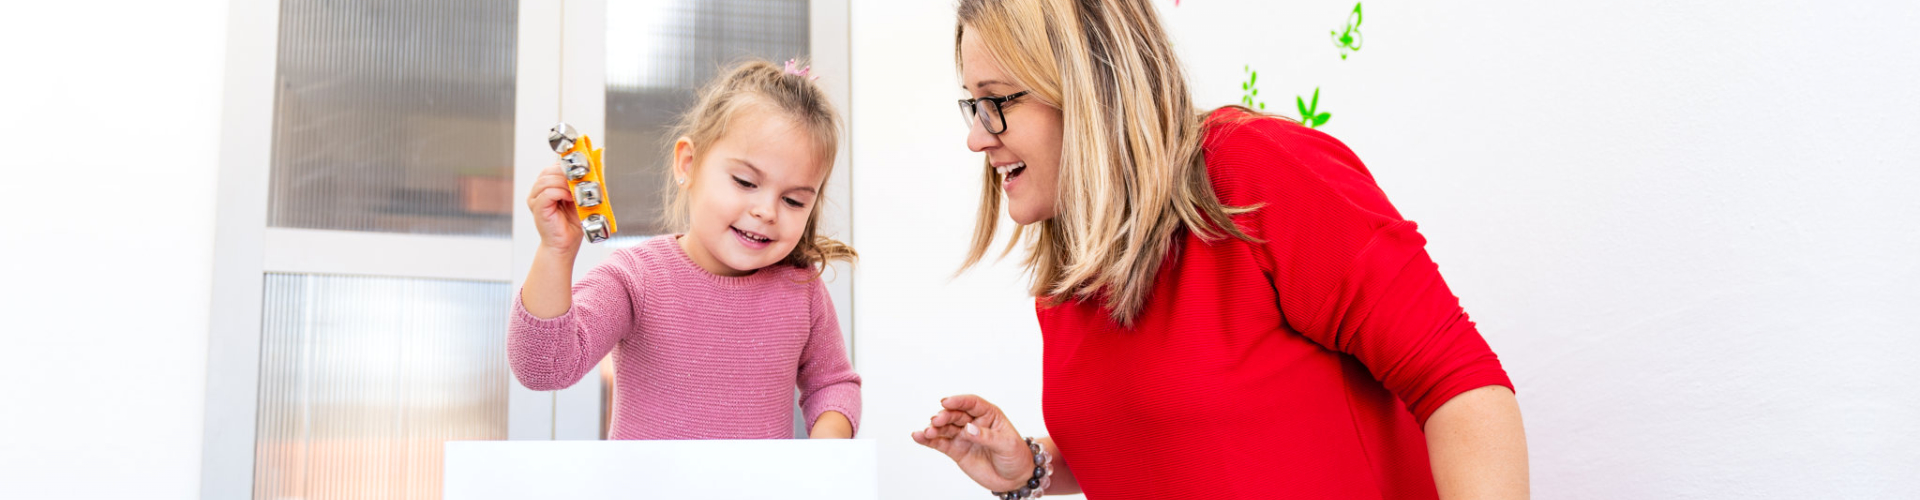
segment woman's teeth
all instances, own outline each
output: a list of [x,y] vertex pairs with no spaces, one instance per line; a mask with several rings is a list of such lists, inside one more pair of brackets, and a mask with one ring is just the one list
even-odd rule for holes
[[1024,162],[1017,162],[1011,164],[995,167],[995,170],[1003,177],[1018,171],[1026,166]]

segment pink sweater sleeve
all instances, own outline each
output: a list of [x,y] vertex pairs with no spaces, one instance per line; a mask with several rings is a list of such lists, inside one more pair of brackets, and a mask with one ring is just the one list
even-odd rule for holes
[[809,339],[802,352],[797,381],[807,427],[810,431],[820,415],[827,411],[837,411],[847,417],[856,436],[859,428],[861,405],[861,379],[854,371],[847,353],[833,304],[823,283],[817,279],[811,281],[809,303],[811,326]]
[[623,336],[634,330],[634,293],[641,289],[641,276],[633,256],[627,252],[617,252],[572,287],[571,309],[556,318],[542,319],[528,313],[517,292],[513,303],[507,338],[509,363],[516,378],[527,388],[542,391],[563,389],[576,383],[605,357]]

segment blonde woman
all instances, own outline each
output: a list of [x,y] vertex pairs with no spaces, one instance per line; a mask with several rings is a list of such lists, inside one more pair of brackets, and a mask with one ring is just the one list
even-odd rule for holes
[[1001,203],[1018,227],[1006,249],[1024,240],[1045,348],[1043,408],[1050,437],[1024,437],[995,405],[972,395],[948,397],[914,441],[948,455],[971,478],[1001,499],[1084,492],[1090,498],[1524,498],[1529,493],[1525,438],[1510,380],[1438,273],[1414,224],[1400,217],[1355,154],[1334,138],[1286,120],[1228,107],[1203,114],[1194,109],[1178,62],[1150,4],[1124,0],[962,0],[958,9],[956,59],[967,98],[960,105],[971,125],[968,147],[985,155],[983,200],[967,266],[977,263],[992,246]]

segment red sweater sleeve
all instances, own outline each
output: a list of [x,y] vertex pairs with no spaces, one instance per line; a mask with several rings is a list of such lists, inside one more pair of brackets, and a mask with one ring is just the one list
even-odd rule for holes
[[1327,348],[1352,355],[1405,404],[1422,427],[1435,410],[1461,392],[1491,385],[1513,387],[1495,355],[1478,333],[1424,249],[1425,242],[1413,222],[1401,219],[1352,150],[1325,134],[1277,118],[1236,121],[1225,111],[1215,116],[1215,128],[1208,136],[1205,159],[1219,197],[1231,206],[1264,205],[1236,220],[1264,243],[1256,246],[1257,257],[1275,290],[1285,325]]

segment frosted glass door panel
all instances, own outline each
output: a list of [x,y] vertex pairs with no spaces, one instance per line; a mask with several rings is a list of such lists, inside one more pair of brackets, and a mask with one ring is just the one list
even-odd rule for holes
[[511,173],[518,2],[513,0],[404,0],[371,2],[281,1],[278,37],[269,226],[421,234],[509,237],[514,198]]
[[254,499],[440,499],[443,443],[455,440],[505,440],[508,373],[505,363],[505,325],[511,292],[505,283],[418,279],[269,273],[265,274],[254,483]]

